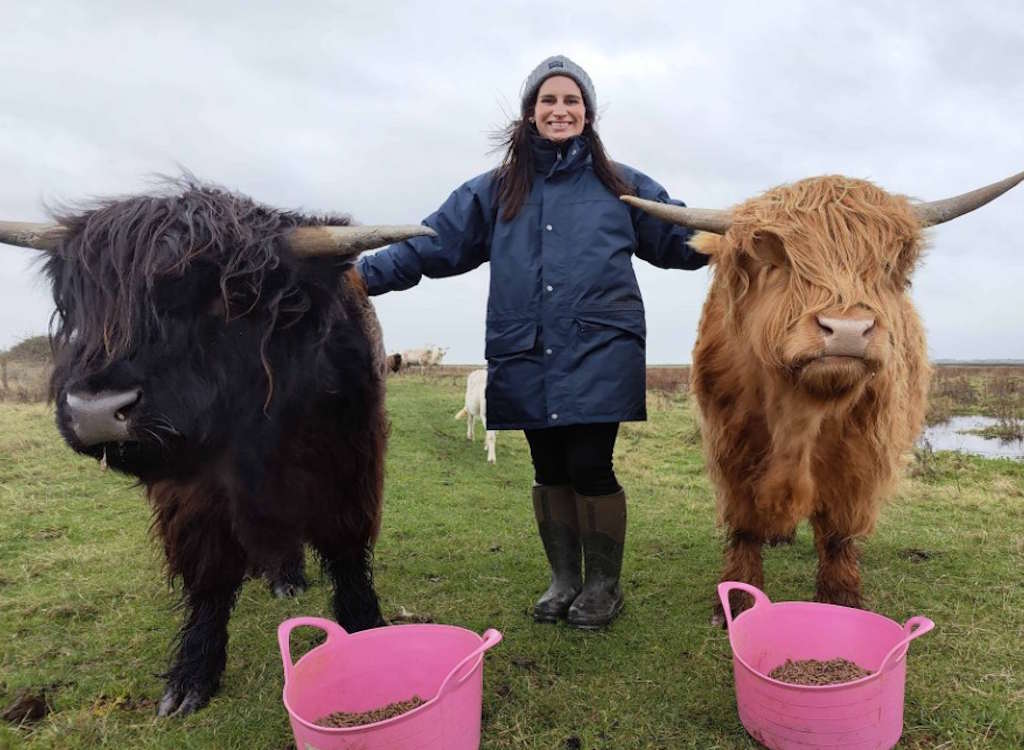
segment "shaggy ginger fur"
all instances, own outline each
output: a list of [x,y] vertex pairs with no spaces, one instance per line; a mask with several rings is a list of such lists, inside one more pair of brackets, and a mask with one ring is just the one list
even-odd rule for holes
[[[722,580],[739,580],[763,588],[761,545],[791,538],[799,521],[810,518],[819,557],[816,599],[854,607],[862,604],[855,540],[872,532],[882,499],[896,477],[901,454],[910,448],[922,425],[930,373],[922,327],[906,290],[923,246],[920,227],[907,201],[867,182],[830,175],[776,188],[737,207],[726,235],[699,234],[693,244],[713,258],[714,280],[702,314],[693,357],[693,388],[701,414],[704,448],[717,495],[718,509],[729,538]],[[825,337],[829,320],[850,320],[866,328],[864,356],[830,356]],[[733,606],[745,607],[747,596],[736,591]]]

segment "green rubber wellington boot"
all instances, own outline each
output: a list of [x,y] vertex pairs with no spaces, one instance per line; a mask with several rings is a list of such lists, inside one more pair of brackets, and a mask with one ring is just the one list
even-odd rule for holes
[[533,503],[539,532],[551,569],[551,583],[547,590],[535,604],[533,612],[534,619],[539,622],[554,622],[566,616],[570,606],[582,588],[581,569],[581,551],[576,508],[576,497],[570,485],[535,485],[533,489]]
[[594,497],[576,495],[579,528],[583,549],[585,576],[583,589],[570,606],[567,617],[568,624],[576,628],[595,629],[608,625],[616,618],[623,606],[623,596],[619,581],[621,573],[626,527],[626,496],[624,490],[612,494]]

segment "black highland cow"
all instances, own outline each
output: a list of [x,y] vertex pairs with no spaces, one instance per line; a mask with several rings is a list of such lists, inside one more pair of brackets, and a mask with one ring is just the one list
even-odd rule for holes
[[203,706],[216,690],[225,665],[229,614],[247,570],[269,571],[276,579],[276,594],[302,585],[302,544],[312,544],[332,582],[334,616],[349,631],[383,624],[372,582],[371,551],[379,528],[387,425],[383,402],[384,354],[375,314],[351,262],[360,250],[430,231],[422,227],[351,227],[347,218],[313,218],[260,206],[241,196],[183,179],[166,195],[131,197],[47,224],[0,223],[0,241],[45,250],[56,310],[52,339],[56,364],[51,386],[60,432],[71,447],[142,481],[154,510],[153,528],[164,544],[169,576],[182,578],[185,619],[158,714],[187,714]]

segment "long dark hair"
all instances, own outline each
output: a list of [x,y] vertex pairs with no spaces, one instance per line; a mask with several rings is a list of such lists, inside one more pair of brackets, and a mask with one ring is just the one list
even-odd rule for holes
[[[523,101],[520,116],[494,135],[495,151],[504,149],[504,156],[497,170],[498,200],[502,210],[501,218],[508,222],[517,216],[530,193],[534,174],[534,159],[530,142],[531,134],[536,132],[535,125],[528,120],[535,109],[539,86],[528,99]],[[593,125],[596,114],[588,110],[582,136],[589,145],[594,172],[603,185],[615,195],[634,194],[635,190],[622,176],[607,154],[600,138]]]

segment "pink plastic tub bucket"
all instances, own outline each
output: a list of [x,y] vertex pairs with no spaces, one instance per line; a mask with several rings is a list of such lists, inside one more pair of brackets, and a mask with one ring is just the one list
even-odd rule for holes
[[[724,607],[732,653],[739,718],[751,737],[773,750],[811,750],[815,748],[842,748],[846,750],[887,750],[896,744],[902,735],[906,657],[909,642],[931,630],[935,624],[923,615],[910,618],[903,626],[878,614],[848,607],[808,602],[772,603],[762,591],[745,583],[722,582],[717,591]],[[872,673],[856,681],[822,686],[789,685],[766,676],[787,660],[829,660],[839,658],[850,660]],[[729,606],[729,592],[738,588],[754,596],[754,606],[732,619]]]
[[[283,700],[289,716],[298,750],[475,750],[479,747],[484,652],[502,640],[502,634],[490,628],[482,636],[460,627],[431,624],[394,625],[348,634],[338,624],[322,618],[303,617],[286,620],[277,629],[284,670]],[[380,722],[349,728],[318,727],[314,721],[337,711],[363,712],[409,699],[416,695],[427,702],[413,710]],[[289,641],[291,632],[299,626],[312,626],[326,631],[326,641],[292,664]]]

